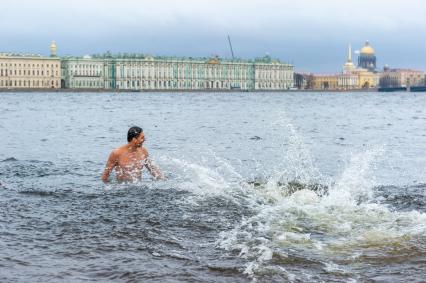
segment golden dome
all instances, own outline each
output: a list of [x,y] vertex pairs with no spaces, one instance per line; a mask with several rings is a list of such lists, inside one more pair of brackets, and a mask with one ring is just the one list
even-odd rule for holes
[[370,45],[369,41],[366,41],[365,46],[361,48],[360,53],[363,54],[370,55],[374,55],[375,51]]

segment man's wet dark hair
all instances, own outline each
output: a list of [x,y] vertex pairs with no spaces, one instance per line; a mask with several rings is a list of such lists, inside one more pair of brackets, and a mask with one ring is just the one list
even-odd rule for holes
[[137,138],[143,131],[143,129],[139,127],[135,126],[132,127],[128,130],[127,139],[128,142],[132,141],[133,138]]

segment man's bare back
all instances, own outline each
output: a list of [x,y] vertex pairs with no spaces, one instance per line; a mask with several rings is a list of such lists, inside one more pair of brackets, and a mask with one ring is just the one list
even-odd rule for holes
[[137,127],[133,127],[129,129],[128,136],[128,143],[112,151],[108,159],[102,178],[103,182],[108,182],[109,176],[112,170],[115,169],[116,177],[118,181],[134,181],[142,179],[142,168],[145,166],[154,178],[158,179],[163,178],[161,171],[151,163],[147,149],[141,145],[145,140],[144,134],[141,128]]

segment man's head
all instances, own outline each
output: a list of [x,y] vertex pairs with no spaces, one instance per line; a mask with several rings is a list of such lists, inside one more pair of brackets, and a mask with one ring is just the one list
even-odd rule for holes
[[127,137],[127,141],[130,143],[133,143],[138,146],[142,146],[142,145],[144,141],[145,140],[144,135],[142,128],[136,126],[132,126],[128,131]]

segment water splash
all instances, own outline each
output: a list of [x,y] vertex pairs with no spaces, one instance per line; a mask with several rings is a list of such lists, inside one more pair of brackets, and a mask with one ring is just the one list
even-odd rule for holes
[[[281,162],[273,167],[257,162],[255,170],[259,175],[247,177],[242,175],[236,168],[235,163],[218,156],[211,150],[204,155],[181,158],[164,156],[160,158],[161,166],[172,172],[176,188],[190,192],[191,196],[185,198],[185,204],[196,206],[212,197],[231,200],[240,207],[249,204],[250,210],[235,228],[220,233],[216,243],[219,248],[237,254],[247,262],[243,273],[254,279],[259,275],[273,270],[289,280],[313,280],[316,272],[339,274],[347,280],[354,280],[351,264],[366,254],[372,254],[383,257],[388,251],[387,247],[392,246],[398,251],[398,247],[410,245],[410,241],[425,233],[426,215],[416,211],[401,212],[390,209],[387,205],[380,203],[374,198],[376,183],[374,176],[378,162],[385,154],[384,146],[370,147],[363,151],[352,154],[342,172],[333,178],[321,174],[302,138],[291,123],[285,123],[286,130],[280,152]],[[300,258],[317,263],[319,271],[310,268],[310,273],[295,275],[282,267],[292,258]]]
[[[388,207],[375,201],[374,196],[375,181],[374,176],[375,167],[379,158],[385,154],[384,147],[372,147],[364,151],[352,155],[347,165],[335,182],[321,175],[314,165],[308,151],[292,126],[289,124],[289,143],[283,159],[286,166],[282,171],[277,170],[263,182],[251,182],[252,186],[246,195],[257,200],[256,214],[243,220],[239,225],[230,231],[220,233],[216,245],[225,250],[237,252],[248,261],[244,272],[255,280],[256,274],[274,266],[279,259],[297,255],[323,262],[323,271],[341,273],[350,279],[351,269],[347,266],[343,269],[333,261],[353,255],[354,251],[368,252],[371,248],[378,254],[386,253],[386,245],[406,245],[409,240],[426,232],[426,215],[416,211],[408,212],[393,211]],[[301,280],[306,279],[312,275],[306,274]],[[324,180],[322,184],[316,182]]]
[[[215,197],[219,196],[227,198],[232,198],[234,193],[239,193],[241,190],[242,177],[232,165],[226,160],[217,156],[212,151],[209,156],[201,156],[198,161],[192,160],[187,160],[180,158],[164,156],[160,158],[163,167],[170,172],[174,179],[174,183],[178,184],[176,189],[188,191],[192,193],[194,197],[197,197],[201,199],[208,197]],[[213,168],[207,164],[215,164],[217,165]],[[209,158],[213,158],[214,162],[208,161]]]
[[348,205],[356,202],[367,201],[371,201],[373,197],[373,188],[377,185],[375,181],[374,174],[376,167],[375,163],[380,157],[384,155],[385,151],[384,147],[373,147],[363,152],[355,154],[353,154],[348,164],[329,193],[329,200],[336,203],[340,203],[342,205]]

